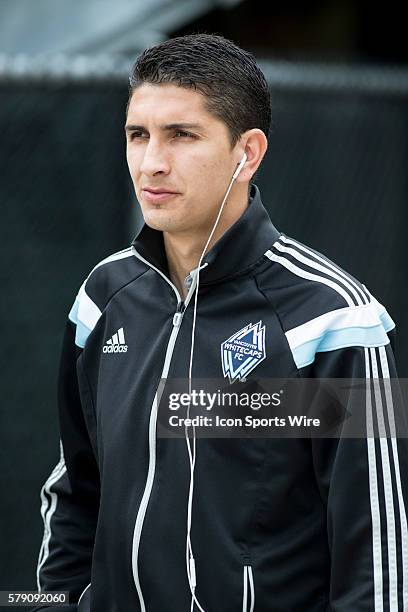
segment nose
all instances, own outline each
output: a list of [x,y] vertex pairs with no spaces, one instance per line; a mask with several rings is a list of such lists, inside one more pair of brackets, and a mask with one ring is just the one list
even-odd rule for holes
[[152,176],[159,173],[168,174],[170,170],[169,160],[166,155],[165,147],[161,144],[151,138],[145,148],[144,153],[140,167],[140,172],[145,175]]

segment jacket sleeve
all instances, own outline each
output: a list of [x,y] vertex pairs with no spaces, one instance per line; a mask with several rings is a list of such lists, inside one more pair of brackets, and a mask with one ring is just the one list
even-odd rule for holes
[[[98,468],[81,404],[77,372],[77,362],[82,351],[75,343],[76,325],[69,319],[66,325],[61,356],[58,383],[58,402],[60,433],[60,460],[41,490],[41,513],[44,524],[44,534],[38,561],[37,574],[37,586],[40,593],[51,591],[68,591],[70,605],[62,607],[71,612],[77,609],[77,603],[82,593],[90,582],[92,553],[99,506],[100,486]],[[50,605],[35,607],[32,611],[46,609],[50,611],[56,611],[63,608]]]
[[[363,418],[366,428],[361,437],[317,438],[312,440],[313,463],[321,497],[327,509],[327,532],[331,561],[330,586],[330,610],[334,612],[390,611],[395,612],[408,610],[408,538],[406,512],[408,489],[408,449],[407,438],[396,436],[394,428],[397,406],[401,406],[398,384],[397,377],[393,348],[395,330],[389,333],[390,343],[375,347],[353,346],[318,354],[309,375],[314,377],[364,379],[363,401],[359,400],[358,406],[353,406],[353,395],[348,395],[348,412],[365,411]],[[386,431],[386,437],[372,434]],[[402,422],[399,414],[398,423]]]

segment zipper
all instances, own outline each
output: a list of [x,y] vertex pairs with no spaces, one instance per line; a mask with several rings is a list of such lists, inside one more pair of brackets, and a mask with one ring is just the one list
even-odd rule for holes
[[245,565],[243,569],[243,591],[242,608],[242,612],[248,612],[248,586],[249,584],[250,598],[250,603],[249,612],[254,612],[255,598],[254,582],[253,578],[252,567],[249,565]]
[[[141,588],[138,567],[139,549],[144,520],[152,489],[154,480],[156,464],[156,429],[158,408],[163,390],[163,385],[159,397],[158,394],[160,387],[160,382],[155,393],[150,413],[149,428],[149,464],[145,487],[135,523],[132,548],[132,568],[134,580],[140,603],[141,612],[146,612],[146,609]],[[160,380],[167,377],[176,341],[185,311],[193,294],[196,284],[196,274],[194,276],[184,303],[179,292],[175,285],[171,282],[167,276],[145,259],[132,246],[132,251],[136,257],[162,276],[173,289],[177,298],[177,307],[173,317],[173,325],[170,337],[167,346],[165,358]]]

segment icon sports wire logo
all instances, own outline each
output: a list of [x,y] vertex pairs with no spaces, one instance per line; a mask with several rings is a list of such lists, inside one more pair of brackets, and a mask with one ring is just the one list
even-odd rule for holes
[[127,352],[128,347],[126,344],[125,340],[123,327],[122,327],[115,333],[114,333],[110,339],[108,339],[103,347],[103,353],[112,353]]

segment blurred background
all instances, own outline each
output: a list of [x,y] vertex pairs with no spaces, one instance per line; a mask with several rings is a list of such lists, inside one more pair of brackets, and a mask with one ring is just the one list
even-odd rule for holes
[[142,223],[126,166],[124,129],[128,74],[136,55],[146,47],[173,36],[194,32],[222,33],[255,54],[268,79],[272,94],[273,127],[268,152],[257,181],[274,224],[283,232],[323,252],[363,282],[386,307],[398,326],[397,358],[400,376],[408,376],[407,264],[408,182],[408,49],[402,9],[392,0],[381,6],[366,0],[319,0],[279,2],[251,0],[0,0],[0,169],[2,313],[0,444],[0,590],[35,589],[37,558],[44,528],[40,517],[40,488],[59,459],[56,395],[57,369],[65,319],[81,283],[98,260],[128,245]]

